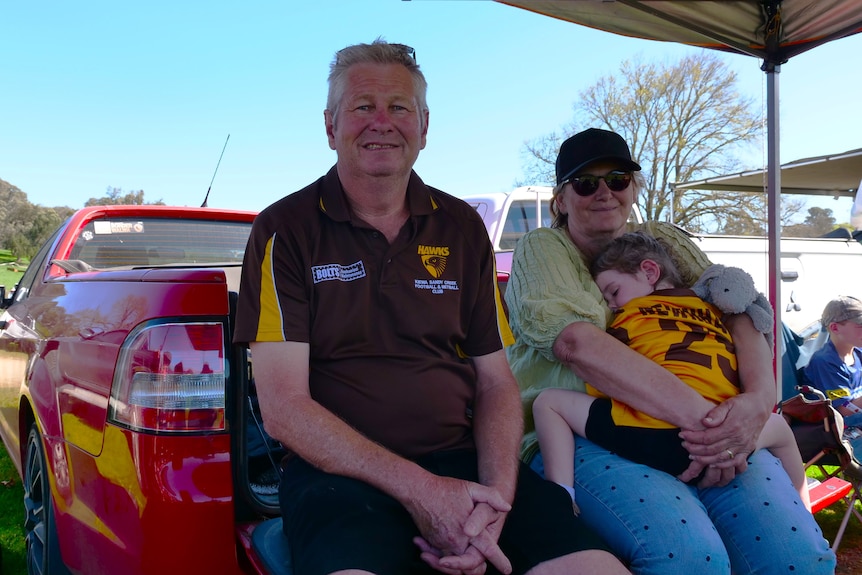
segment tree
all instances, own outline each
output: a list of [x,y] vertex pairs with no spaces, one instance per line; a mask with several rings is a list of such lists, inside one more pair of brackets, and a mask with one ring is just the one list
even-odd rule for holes
[[[766,216],[765,202],[755,194],[690,191],[675,193],[671,183],[702,179],[738,169],[737,153],[759,141],[762,123],[759,107],[749,98],[742,97],[736,89],[737,77],[715,54],[705,52],[685,57],[675,64],[645,64],[629,61],[623,63],[619,72],[602,78],[579,94],[579,100],[574,104],[575,118],[564,132],[570,134],[589,126],[605,128],[620,133],[630,145],[634,158],[641,164],[647,185],[636,201],[646,219],[673,221],[694,231],[716,231],[724,229],[764,229]],[[526,144],[526,180],[520,184],[553,182],[555,157],[562,139],[551,133]]]
[[[63,221],[73,214],[75,210],[66,206],[48,208],[30,203],[26,193],[0,178],[0,247],[10,250],[16,258],[31,258]],[[103,205],[138,205],[151,204],[164,205],[163,201],[145,202],[143,190],[125,193],[119,188],[108,187],[106,196],[102,198],[90,198],[84,206]]]
[[67,215],[61,215],[56,208],[47,208],[26,202],[17,204],[13,209],[8,212],[7,218],[14,230],[6,236],[4,245],[9,249],[16,258],[32,258],[42,245],[59,226]]
[[153,202],[148,202],[144,201],[144,190],[128,192],[124,194],[122,189],[108,186],[106,195],[101,198],[91,198],[85,203],[85,207],[89,206],[108,205],[164,205],[164,202],[160,199]]
[[0,179],[0,246],[10,250],[12,238],[23,232],[26,227],[27,219],[19,217],[19,213],[22,207],[30,205],[26,194],[16,187]]
[[[766,193],[747,193],[748,201],[741,203],[737,206],[727,205],[720,211],[716,211],[713,215],[716,225],[714,229],[724,235],[766,235],[766,222],[763,216],[766,212],[767,206]],[[784,196],[781,200],[780,224],[785,230],[801,211],[805,202]],[[744,194],[738,193],[731,196],[738,198]],[[726,192],[714,192],[717,197]]]
[[750,213],[741,212],[733,214],[728,214],[728,219],[721,227],[721,233],[728,235],[740,235],[744,236],[751,235],[766,235],[766,230],[762,223],[753,217]]
[[820,237],[830,232],[836,228],[836,221],[830,208],[812,207],[808,209],[808,215],[802,223],[786,226],[782,229],[782,235],[798,237]]

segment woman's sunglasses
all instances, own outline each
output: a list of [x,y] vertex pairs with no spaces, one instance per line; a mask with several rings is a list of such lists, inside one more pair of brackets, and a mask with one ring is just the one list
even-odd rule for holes
[[612,171],[603,176],[585,175],[571,178],[564,183],[570,183],[578,196],[587,197],[594,194],[598,189],[602,179],[611,191],[618,192],[625,190],[631,184],[632,178],[632,173],[623,171]]

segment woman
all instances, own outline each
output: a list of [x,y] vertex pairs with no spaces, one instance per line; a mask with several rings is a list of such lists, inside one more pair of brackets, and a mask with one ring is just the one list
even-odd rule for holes
[[[625,141],[612,131],[589,129],[564,141],[557,159],[552,228],[541,228],[524,235],[516,248],[506,296],[516,343],[508,349],[509,362],[521,386],[527,428],[522,455],[537,471],[542,471],[531,415],[532,401],[544,387],[561,387],[583,391],[585,380],[609,396],[683,429],[684,446],[693,455],[692,465],[679,479],[623,459],[583,439],[577,438],[575,497],[586,521],[601,533],[614,550],[639,575],[686,573],[786,573],[790,572],[833,573],[836,561],[811,514],[807,512],[777,459],[764,450],[753,452],[756,438],[772,410],[776,398],[769,345],[745,314],[725,320],[736,344],[743,392],[715,407],[661,367],[604,332],[611,314],[589,272],[589,262],[612,239],[624,233],[642,177]],[[710,263],[684,233],[670,224],[648,223],[642,228],[669,243],[687,284],[691,285]],[[707,468],[697,487],[683,482],[696,477]]]

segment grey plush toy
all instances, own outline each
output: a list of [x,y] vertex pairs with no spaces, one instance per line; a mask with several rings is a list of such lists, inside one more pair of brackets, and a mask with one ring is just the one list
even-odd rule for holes
[[741,268],[724,266],[719,263],[708,267],[692,287],[693,291],[701,298],[717,307],[723,312],[731,314],[746,313],[751,317],[754,327],[765,335],[772,349],[774,342],[774,313],[772,307],[766,297],[761,293],[757,291],[751,276]]

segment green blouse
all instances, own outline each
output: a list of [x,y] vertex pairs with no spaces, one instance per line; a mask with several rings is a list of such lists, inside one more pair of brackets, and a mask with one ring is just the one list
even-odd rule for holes
[[[506,350],[510,366],[519,383],[525,420],[525,434],[522,444],[522,458],[527,462],[537,453],[538,447],[532,415],[532,402],[543,389],[555,387],[584,391],[584,382],[554,357],[552,347],[559,333],[570,323],[586,321],[605,331],[610,319],[610,311],[589,272],[589,265],[563,228],[539,228],[528,233],[519,240],[514,253],[512,269],[505,295],[509,311],[509,320],[515,340]],[[673,256],[687,284],[691,286],[711,262],[682,229],[666,222],[648,222],[635,227],[667,242],[673,249]]]

